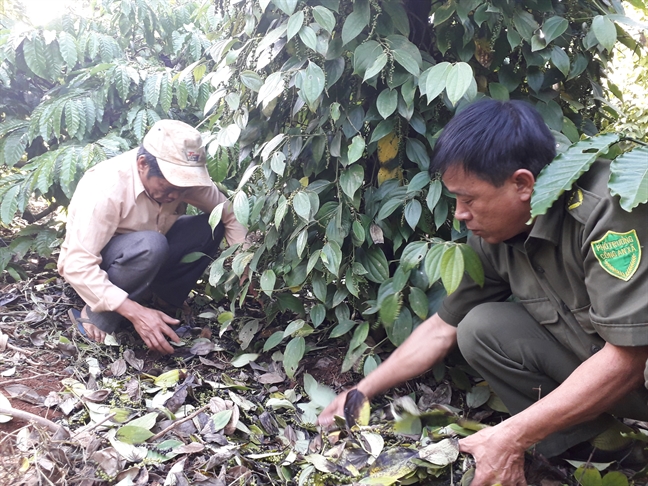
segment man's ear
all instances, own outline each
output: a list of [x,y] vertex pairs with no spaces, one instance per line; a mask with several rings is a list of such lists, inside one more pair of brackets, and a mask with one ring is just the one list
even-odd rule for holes
[[137,162],[138,172],[141,174],[146,172],[149,166],[144,155],[140,155],[139,157],[138,155]]
[[531,197],[535,183],[535,177],[532,172],[526,169],[517,169],[512,175],[510,179],[515,185],[516,189],[520,196],[522,201],[529,201]]

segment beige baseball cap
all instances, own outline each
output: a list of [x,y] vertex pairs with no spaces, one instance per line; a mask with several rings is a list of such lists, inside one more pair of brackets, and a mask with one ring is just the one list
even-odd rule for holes
[[206,166],[206,156],[201,135],[196,129],[181,121],[165,119],[156,122],[143,139],[143,146],[151,154],[156,157],[160,170],[169,183],[179,187],[211,186],[213,183]]

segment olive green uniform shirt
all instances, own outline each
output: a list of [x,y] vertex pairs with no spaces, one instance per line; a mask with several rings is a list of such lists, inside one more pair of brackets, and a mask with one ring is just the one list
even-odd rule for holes
[[529,235],[519,235],[501,244],[489,244],[476,236],[469,237],[469,244],[477,251],[483,264],[486,280],[483,289],[466,276],[456,292],[445,298],[438,315],[449,324],[457,325],[471,309],[481,303],[506,300],[512,295],[523,305],[530,315],[584,362],[607,342],[620,346],[648,346],[648,263],[644,246],[648,238],[648,205],[642,204],[629,213],[621,208],[617,197],[612,197],[608,190],[609,162],[597,161],[577,182],[571,191],[556,201],[546,214],[537,217]]

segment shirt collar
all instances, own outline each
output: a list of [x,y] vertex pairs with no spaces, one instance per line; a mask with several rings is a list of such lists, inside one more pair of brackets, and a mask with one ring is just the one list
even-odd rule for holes
[[536,217],[531,230],[528,235],[520,234],[504,242],[506,244],[512,247],[522,250],[526,247],[535,239],[542,239],[551,242],[554,246],[558,245],[562,228],[562,224],[564,217],[564,198],[560,197],[547,211],[545,214]]
[[564,217],[564,197],[560,197],[547,211],[545,214],[537,217],[527,240],[532,238],[548,240],[556,247],[559,243],[562,230],[562,225]]

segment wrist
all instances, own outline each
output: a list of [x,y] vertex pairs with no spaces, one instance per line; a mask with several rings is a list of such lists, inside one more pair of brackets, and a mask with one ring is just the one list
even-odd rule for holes
[[132,300],[127,298],[119,307],[114,310],[127,319],[132,322],[132,318],[136,309],[141,306],[136,302]]

